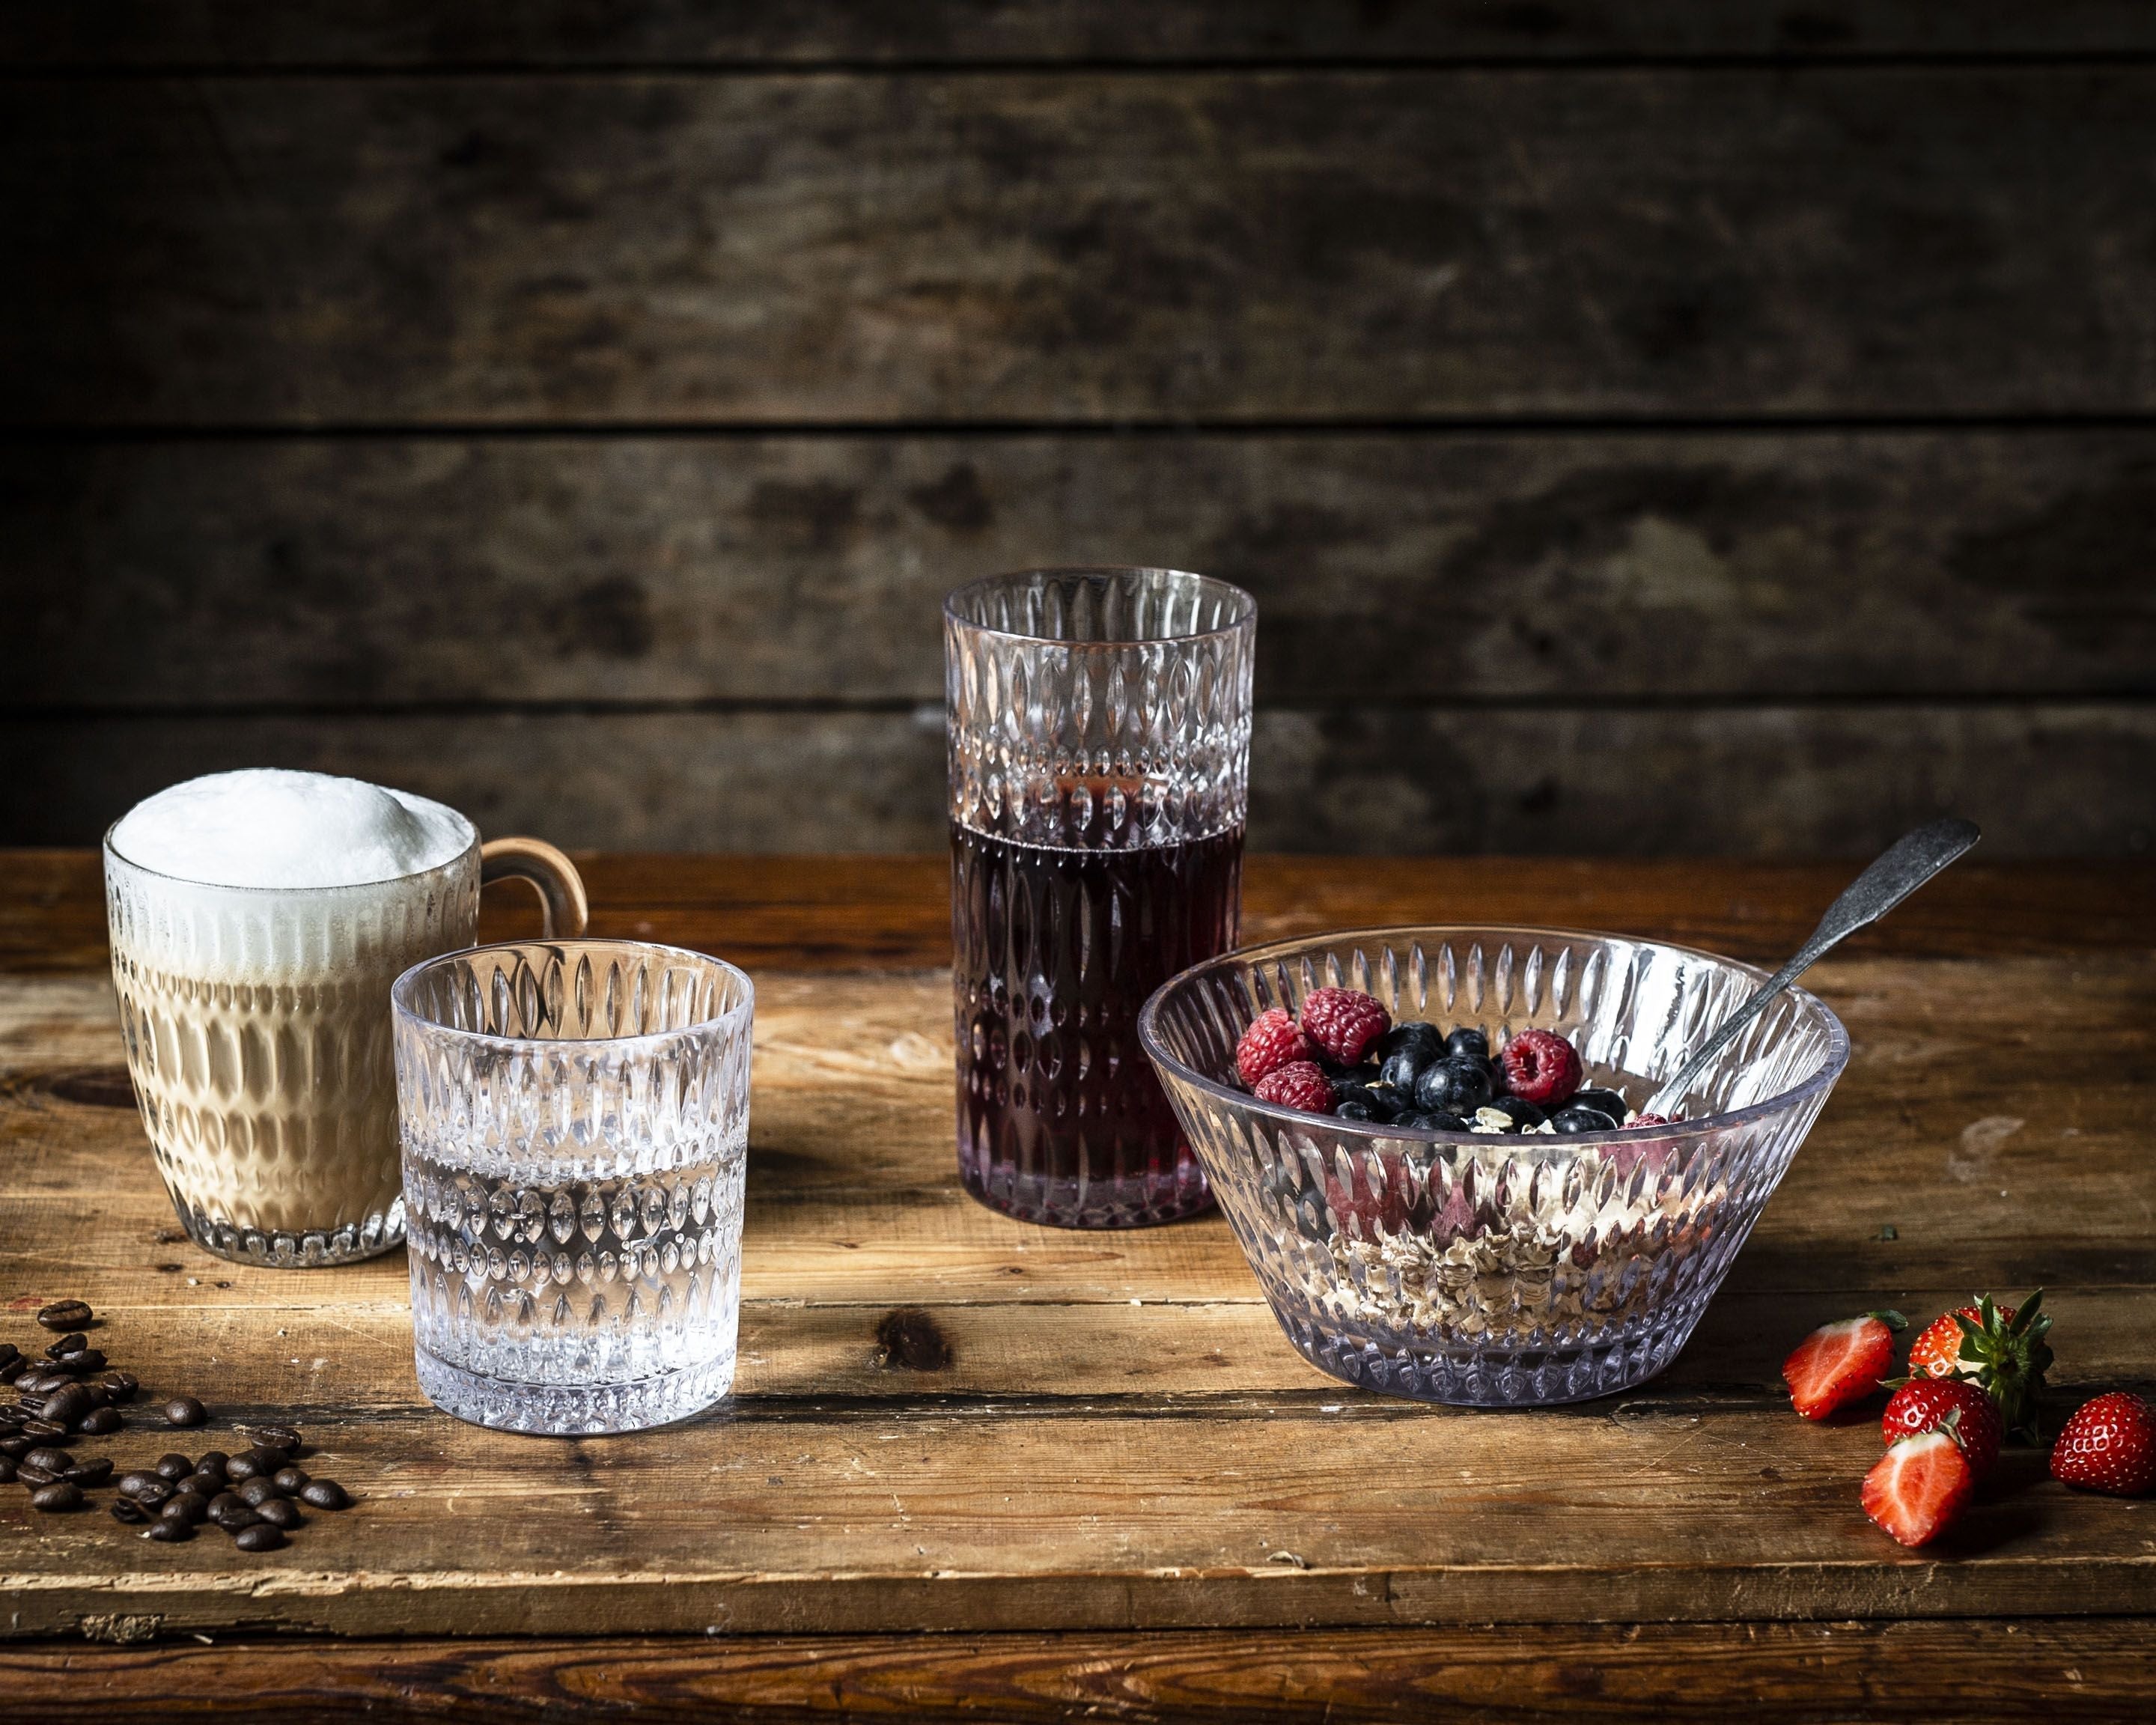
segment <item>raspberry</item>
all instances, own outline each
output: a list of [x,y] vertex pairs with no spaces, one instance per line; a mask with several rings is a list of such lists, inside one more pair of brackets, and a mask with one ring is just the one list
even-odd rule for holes
[[1260,1101],[1308,1112],[1326,1114],[1333,1105],[1333,1089],[1318,1066],[1310,1060],[1296,1060],[1276,1069],[1255,1084],[1253,1093]]
[[1301,1021],[1304,1034],[1336,1062],[1351,1066],[1359,1063],[1365,1050],[1389,1030],[1392,1023],[1389,1013],[1373,996],[1334,987],[1314,990],[1302,1003]]
[[1262,1012],[1245,1031],[1235,1048],[1235,1066],[1245,1086],[1253,1086],[1275,1070],[1291,1062],[1308,1062],[1313,1058],[1312,1046],[1287,1010],[1276,1008]]
[[1578,1054],[1566,1039],[1546,1029],[1531,1029],[1520,1032],[1506,1046],[1501,1057],[1511,1094],[1540,1106],[1551,1107],[1568,1099],[1580,1086],[1584,1070]]

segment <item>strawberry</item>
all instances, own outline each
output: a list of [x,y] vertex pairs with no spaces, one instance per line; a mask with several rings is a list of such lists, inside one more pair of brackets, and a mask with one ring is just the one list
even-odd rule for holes
[[2140,1398],[2124,1391],[2100,1395],[2082,1405],[2067,1420],[2051,1453],[2051,1469],[2054,1477],[2068,1485],[2125,1497],[2143,1496],[2156,1483],[2156,1415]]
[[1957,1433],[1974,1475],[1980,1479],[1989,1473],[1996,1461],[2005,1435],[1999,1409],[1986,1392],[1967,1380],[1924,1376],[1901,1380],[1887,1401],[1881,1424],[1887,1443],[1939,1428],[1951,1414],[1958,1418]]
[[1978,1304],[1943,1315],[1916,1337],[1908,1357],[1910,1375],[1963,1378],[1976,1383],[1994,1399],[2008,1435],[2035,1440],[2035,1401],[2053,1355],[2045,1338],[2052,1320],[2041,1312],[2041,1289],[2019,1307],[1995,1304],[1989,1295],[1981,1296]]
[[1312,1047],[1286,1009],[1274,1008],[1260,1014],[1241,1036],[1235,1052],[1236,1068],[1245,1086],[1253,1086],[1271,1072],[1291,1062],[1312,1060]]
[[1892,1365],[1892,1333],[1906,1326],[1898,1312],[1881,1311],[1820,1327],[1805,1338],[1784,1363],[1783,1370],[1796,1410],[1808,1420],[1821,1420],[1836,1409],[1874,1392]]
[[1934,1538],[1957,1517],[1973,1492],[1975,1476],[1956,1435],[1957,1415],[1950,1412],[1940,1428],[1897,1440],[1866,1476],[1860,1496],[1866,1513],[1876,1524],[1905,1547],[1919,1547]]
[[1342,1065],[1353,1066],[1361,1060],[1365,1051],[1391,1029],[1391,1016],[1376,998],[1358,991],[1329,987],[1316,989],[1303,999],[1301,1013],[1301,1031],[1332,1059]]
[[1313,1061],[1294,1061],[1272,1070],[1253,1086],[1253,1094],[1260,1101],[1307,1112],[1328,1113],[1333,1104],[1333,1090],[1322,1070]]

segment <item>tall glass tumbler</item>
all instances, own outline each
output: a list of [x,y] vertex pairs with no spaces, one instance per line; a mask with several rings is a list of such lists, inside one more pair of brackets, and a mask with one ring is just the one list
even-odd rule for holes
[[1169,976],[1235,946],[1239,930],[1256,606],[1250,594],[1217,579],[1170,570],[1113,567],[1035,570],[991,578],[950,594],[945,616],[959,1160],[963,1183],[984,1204],[1027,1221],[1080,1228],[1123,1228],[1170,1220],[1210,1204],[1209,1188],[1137,1039],[1139,1009]]
[[735,1371],[749,1100],[752,985],[736,968],[697,952],[632,942],[588,939],[477,947],[414,966],[392,989],[417,1373],[424,1392],[444,1410],[485,1426],[556,1435],[622,1431],[661,1425],[701,1410],[728,1393]]

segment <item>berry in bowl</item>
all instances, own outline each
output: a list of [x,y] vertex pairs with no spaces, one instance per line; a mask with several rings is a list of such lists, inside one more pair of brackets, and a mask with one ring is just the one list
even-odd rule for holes
[[1348,932],[1245,948],[1187,970],[1156,992],[1142,1012],[1138,1034],[1272,1310],[1293,1345],[1322,1371],[1364,1387],[1427,1400],[1481,1406],[1539,1405],[1611,1394],[1651,1378],[1681,1350],[1827,1097],[1849,1055],[1844,1027],[1825,1004],[1798,988],[1780,994],[1706,1070],[1671,1120],[1635,1110],[1764,978],[1751,967],[1687,948],[1612,936],[1535,928],[1434,927]]

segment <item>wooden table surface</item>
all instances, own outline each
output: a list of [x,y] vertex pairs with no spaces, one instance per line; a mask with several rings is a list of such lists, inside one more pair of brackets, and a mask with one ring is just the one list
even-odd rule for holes
[[[229,1447],[234,1420],[289,1415],[361,1503],[256,1558],[215,1538],[160,1548],[96,1514],[42,1517],[0,1489],[0,1718],[597,1716],[809,1717],[851,1711],[997,1718],[1427,1715],[1451,1702],[1474,1717],[1767,1716],[2128,1717],[2156,1704],[2156,1505],[2066,1492],[2020,1450],[1948,1538],[1909,1554],[1869,1527],[1855,1494],[1880,1445],[1873,1416],[1814,1428],[1789,1413],[1777,1363],[1811,1325],[1880,1304],[1927,1317],[1977,1291],[2044,1287],[2056,1317],[2054,1413],[2092,1392],[2155,1380],[2156,869],[2144,864],[1964,865],[1814,973],[1853,1034],[1851,1066],[1689,1348],[1660,1380],[1621,1398],[1535,1414],[1448,1411],[1361,1393],[1315,1373],[1280,1336],[1222,1220],[1116,1235],[1032,1229],[974,1205],[953,1179],[943,865],[938,859],[588,858],[596,928],[701,946],[747,964],[759,988],[739,1383],[719,1414],[657,1435],[556,1441],[482,1432],[432,1411],[416,1391],[402,1255],[340,1271],[278,1273],[223,1264],[183,1241],[156,1178],[122,1070],[94,860],[72,852],[7,856],[13,890],[0,911],[0,1132],[12,1178],[0,1216],[0,1338],[29,1344],[38,1305],[74,1295],[99,1308],[98,1343],[157,1394],[194,1389],[216,1417],[181,1448]],[[1255,859],[1248,874],[1250,936],[1391,921],[1518,920],[1635,931],[1767,959],[1792,948],[1847,870],[1838,865]],[[124,1468],[169,1446],[147,1413],[102,1445]],[[487,933],[522,932],[531,910],[490,901]]]

